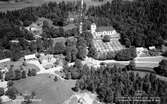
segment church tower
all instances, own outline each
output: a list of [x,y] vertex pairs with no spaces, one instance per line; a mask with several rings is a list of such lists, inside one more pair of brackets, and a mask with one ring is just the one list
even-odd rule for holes
[[83,30],[83,19],[82,21],[83,17],[83,0],[81,0],[81,4],[80,13],[80,22],[79,29],[79,33],[82,34]]

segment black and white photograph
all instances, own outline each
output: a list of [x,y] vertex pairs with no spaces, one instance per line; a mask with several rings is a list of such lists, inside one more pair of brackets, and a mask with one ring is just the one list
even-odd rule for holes
[[167,104],[167,0],[0,0],[0,104]]

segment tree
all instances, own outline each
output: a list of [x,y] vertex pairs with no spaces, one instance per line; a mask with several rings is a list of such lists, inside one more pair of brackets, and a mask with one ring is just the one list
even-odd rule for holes
[[167,60],[163,59],[159,64],[159,66],[154,68],[154,71],[158,74],[165,76],[167,76]]
[[18,80],[22,78],[22,74],[21,70],[17,69],[16,71],[15,69],[15,80]]
[[59,80],[58,79],[56,75],[54,79],[55,82]]
[[103,42],[110,42],[110,38],[111,39],[109,35],[105,35],[103,38]]
[[122,50],[118,53],[116,54],[115,59],[121,61],[125,61],[132,60],[137,56],[136,53],[136,48],[134,47],[130,47],[130,48]]
[[14,80],[15,78],[15,73],[12,65],[7,73],[6,72],[5,79],[6,81],[10,80]]
[[12,49],[11,58],[14,62],[15,61],[19,60],[23,55],[24,54],[20,52],[22,51],[19,50],[21,50],[21,46],[17,45],[18,44],[14,44],[12,45],[11,46],[11,51]]
[[76,59],[75,62],[74,67],[79,68],[77,69],[82,69],[83,67],[82,61],[78,59]]
[[4,94],[4,88],[0,88],[0,96],[3,96]]
[[88,51],[86,47],[84,47],[80,46],[78,49],[78,58],[82,60],[84,60],[84,57],[85,59],[88,54]]
[[7,91],[6,90],[6,95],[10,98],[14,100],[14,98],[15,100],[18,93],[19,93],[17,89],[14,87],[9,87]]
[[136,68],[135,60],[130,60],[129,65],[126,66],[127,70],[128,71],[133,70],[137,69]]
[[167,51],[165,51],[162,55],[166,57],[167,57]]
[[37,72],[36,69],[29,69],[28,74],[28,76],[36,76]]
[[22,73],[22,78],[26,78],[27,76],[27,74],[25,70],[23,70]]
[[14,83],[14,82],[10,80],[11,81],[8,81],[7,85],[8,87],[12,87]]
[[69,47],[70,46],[66,47],[66,53],[65,51],[66,55],[66,59],[65,57],[66,61],[72,62],[75,61],[77,57],[78,50],[75,46],[71,46]]
[[65,51],[66,46],[65,45],[63,42],[57,42],[54,47],[54,52],[52,53],[57,54],[63,54]]

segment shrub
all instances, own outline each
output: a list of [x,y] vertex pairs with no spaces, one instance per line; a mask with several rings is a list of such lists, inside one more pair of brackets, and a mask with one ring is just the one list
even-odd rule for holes
[[136,48],[135,47],[132,47],[122,50],[118,53],[116,55],[115,59],[121,61],[125,61],[132,60],[137,56],[136,52]]
[[15,72],[12,70],[8,70],[10,71],[6,73],[5,78],[6,81],[10,80],[14,80],[15,78]]
[[30,69],[28,72],[28,76],[36,76],[37,72],[36,69]]
[[56,75],[54,79],[55,82],[59,80],[58,79]]
[[165,53],[162,53],[163,56],[167,57],[167,51],[163,52]]
[[19,70],[15,70],[15,80],[18,80],[22,78],[22,72]]
[[154,68],[154,71],[158,74],[165,76],[167,76],[167,60],[162,60],[159,64],[159,66]]
[[22,72],[22,78],[26,78],[27,77],[26,72],[24,69]]
[[13,86],[14,82],[10,80],[9,82],[8,80],[7,86],[9,87]]

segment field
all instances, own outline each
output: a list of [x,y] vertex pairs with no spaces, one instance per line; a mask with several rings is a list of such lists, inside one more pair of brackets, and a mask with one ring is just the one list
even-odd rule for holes
[[97,51],[104,52],[111,51],[109,52],[113,51],[113,52],[121,50],[124,48],[120,43],[119,41],[113,40],[115,41],[106,42],[106,43],[101,40],[96,40],[95,42],[94,40],[94,44],[97,49]]
[[68,81],[64,81],[58,80],[56,83],[53,79],[54,76],[53,75],[50,79],[48,74],[40,74],[42,75],[37,75],[37,76],[24,79],[16,81],[14,86],[16,86],[20,92],[24,93],[25,91],[28,92],[35,91],[36,93],[36,99],[41,99],[41,102],[34,102],[34,104],[61,104],[66,100],[70,98],[71,95],[72,97],[73,91],[70,89],[75,86],[75,81],[70,80]]
[[[115,53],[125,48],[124,47],[124,46],[120,44],[120,42],[116,40],[112,40],[109,42],[104,42],[101,40],[93,40],[93,42],[98,54],[98,56],[103,58],[103,56],[106,57],[107,55],[107,51],[108,52],[112,53],[111,52],[113,53],[113,56],[115,56]],[[105,54],[106,56],[104,56]]]
[[[5,12],[8,10],[10,11],[11,10],[15,10],[25,8],[25,7],[38,6],[42,5],[43,3],[52,2],[62,2],[63,1],[67,2],[71,1],[69,2],[78,1],[80,0],[25,0],[25,2],[10,3],[6,2],[0,2],[0,11]],[[94,2],[90,0],[84,0],[85,4],[86,3],[88,7],[93,5],[94,6],[100,5],[106,2]]]

